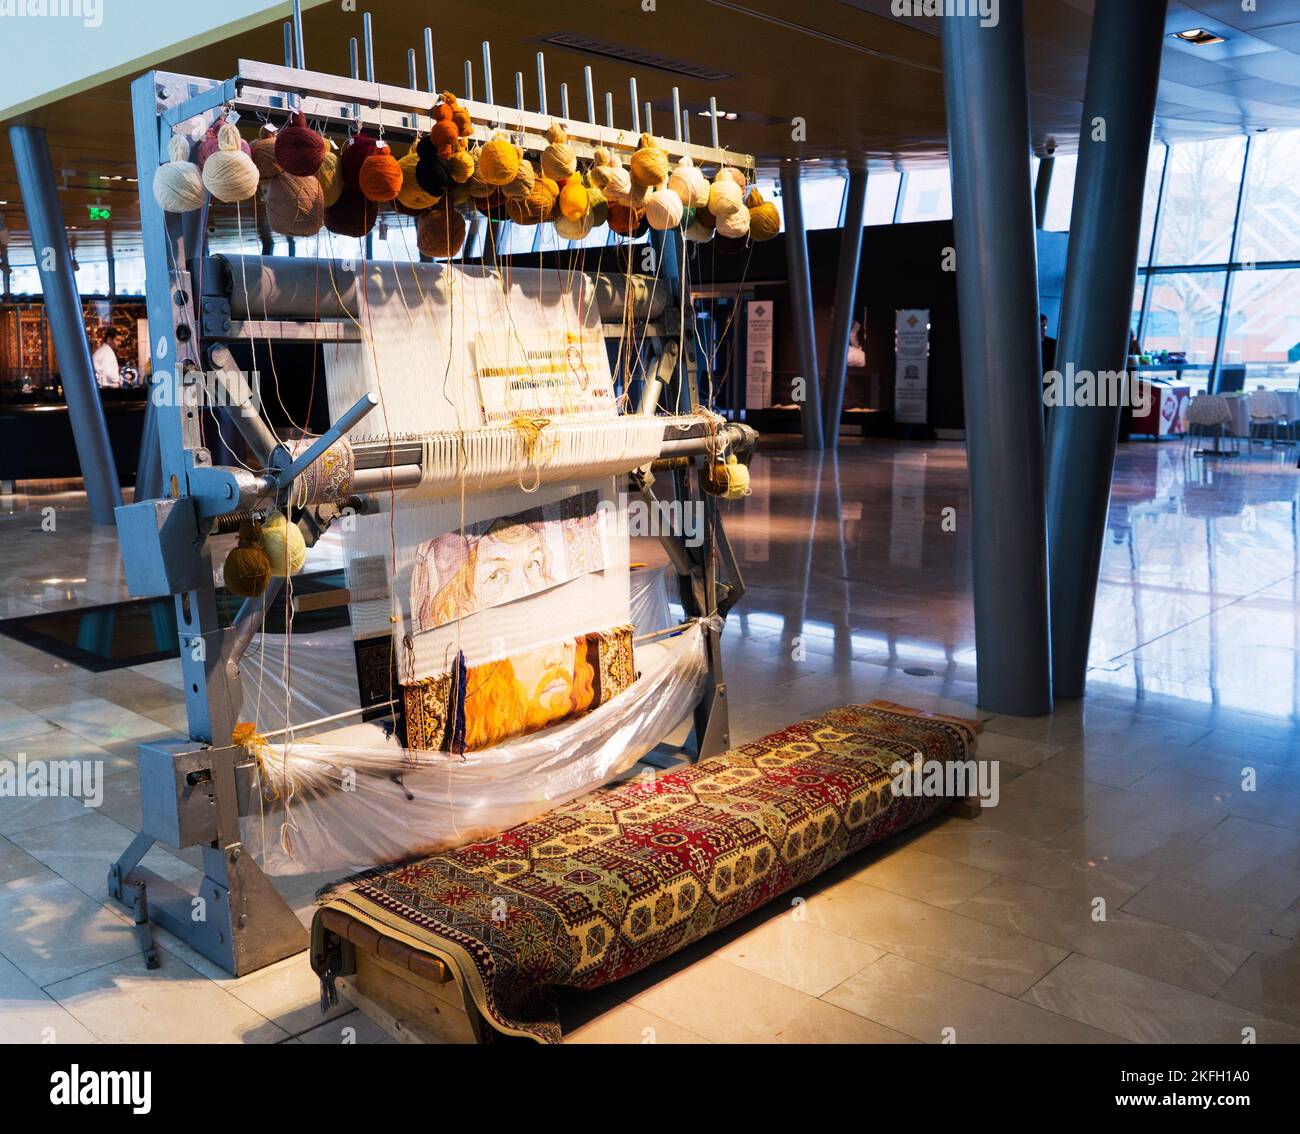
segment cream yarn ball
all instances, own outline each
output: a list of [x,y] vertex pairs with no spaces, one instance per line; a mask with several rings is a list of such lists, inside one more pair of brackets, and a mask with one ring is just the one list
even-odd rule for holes
[[[692,242],[705,243],[712,239],[715,229],[695,220],[685,229],[684,234],[685,239]],[[697,210],[697,215],[701,210]]]
[[711,214],[719,219],[743,210],[743,196],[741,188],[733,179],[720,175],[714,181],[709,191],[708,209]]
[[748,209],[740,208],[734,212],[717,218],[716,228],[719,235],[732,238],[743,238],[749,236],[750,226],[750,215]]
[[597,186],[603,193],[607,201],[617,204],[626,204],[632,187],[630,173],[625,167],[604,167],[605,173],[604,184]]
[[165,212],[178,213],[193,211],[201,207],[205,199],[205,190],[198,166],[188,160],[190,147],[186,139],[174,134],[169,143],[169,161],[160,165],[155,172],[152,187],[155,200]]
[[674,169],[669,179],[669,186],[681,199],[684,206],[698,208],[708,207],[710,185],[702,171],[695,166],[689,156],[684,156]]
[[208,158],[203,167],[202,180],[204,185],[214,198],[225,203],[241,202],[253,196],[259,185],[259,176],[257,168],[251,157],[241,148],[241,139],[237,128],[229,123],[224,123],[218,133],[218,150]]
[[644,206],[647,221],[652,229],[664,231],[677,227],[682,219],[684,208],[682,201],[678,194],[670,189],[650,191],[645,197]]
[[536,174],[530,161],[521,158],[517,174],[514,180],[501,187],[502,194],[508,198],[520,198],[527,197],[533,190],[536,179]]
[[548,128],[545,135],[550,143],[541,153],[540,162],[543,175],[562,185],[577,169],[576,157],[568,142],[567,132],[557,123]]
[[594,226],[594,212],[588,211],[576,220],[564,215],[558,216],[554,222],[555,232],[562,238],[570,240],[581,240],[589,234]]

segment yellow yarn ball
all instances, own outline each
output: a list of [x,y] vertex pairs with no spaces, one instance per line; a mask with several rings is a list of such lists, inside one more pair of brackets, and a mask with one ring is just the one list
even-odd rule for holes
[[289,523],[283,513],[275,512],[268,516],[262,527],[261,536],[261,546],[269,563],[272,576],[282,577],[299,573],[304,565],[306,553],[305,541],[298,525]]
[[781,232],[781,215],[773,203],[765,201],[755,188],[747,200],[751,240],[758,242],[773,239]]
[[256,598],[265,592],[271,575],[271,566],[267,555],[260,543],[258,526],[249,521],[244,521],[241,525],[238,543],[227,555],[223,569],[223,576],[226,589],[240,598]]
[[344,185],[339,165],[338,155],[333,151],[327,149],[315,175],[321,185],[324,197],[324,204],[327,208],[332,206],[338,202],[344,189]]
[[559,210],[564,217],[571,221],[579,221],[587,214],[589,206],[588,193],[582,182],[581,176],[575,172],[568,177],[559,195]]
[[503,186],[513,181],[518,174],[521,160],[521,156],[517,148],[504,137],[497,137],[488,142],[480,151],[477,166],[477,176],[489,186]]
[[449,161],[450,172],[453,180],[459,184],[463,184],[471,178],[475,170],[475,164],[473,156],[464,147],[454,151]]
[[418,156],[413,148],[397,162],[402,172],[402,188],[397,197],[398,202],[407,208],[414,210],[423,210],[429,208],[440,199],[424,191],[417,182],[415,172],[418,161]]
[[646,188],[656,188],[663,184],[669,173],[669,157],[654,141],[648,134],[642,134],[640,147],[632,156],[630,163],[630,174],[633,182]]

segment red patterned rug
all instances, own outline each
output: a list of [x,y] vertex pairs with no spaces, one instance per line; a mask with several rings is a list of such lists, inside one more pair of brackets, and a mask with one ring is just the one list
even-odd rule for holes
[[950,800],[899,795],[892,788],[899,762],[968,760],[974,753],[975,722],[923,714],[889,702],[837,709],[699,763],[598,790],[489,839],[423,859],[358,875],[323,899],[312,926],[312,963],[331,999],[333,976],[343,974],[343,945],[321,922],[327,907],[460,968],[486,1021],[504,1033],[557,1043],[561,1034],[550,991],[559,987],[591,989],[643,969],[824,872],[847,856],[929,817]]

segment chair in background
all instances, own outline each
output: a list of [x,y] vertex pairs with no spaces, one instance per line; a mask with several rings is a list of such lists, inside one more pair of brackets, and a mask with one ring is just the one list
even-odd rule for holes
[[1250,418],[1248,445],[1252,450],[1257,431],[1264,433],[1272,445],[1276,446],[1278,435],[1278,427],[1285,417],[1285,411],[1281,401],[1274,391],[1260,388],[1250,392],[1248,396],[1248,406]]
[[[1230,435],[1229,428],[1233,419],[1225,397],[1215,394],[1204,394],[1191,397],[1187,410],[1187,428],[1184,438],[1185,451],[1191,447],[1194,438],[1212,436],[1216,439],[1214,448],[1196,450],[1193,455],[1202,456],[1236,456],[1236,451],[1230,453],[1219,444],[1224,436]],[[1234,437],[1234,448],[1239,444],[1238,439]]]

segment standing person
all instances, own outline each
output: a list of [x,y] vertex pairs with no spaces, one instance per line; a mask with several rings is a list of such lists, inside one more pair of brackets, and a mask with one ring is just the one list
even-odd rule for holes
[[103,331],[101,344],[92,353],[92,362],[97,384],[100,388],[120,388],[122,384],[121,372],[116,350],[120,333],[115,327],[109,326]]
[[1055,356],[1057,340],[1047,334],[1048,318],[1046,314],[1040,314],[1042,369],[1045,375],[1048,371],[1055,369]]

